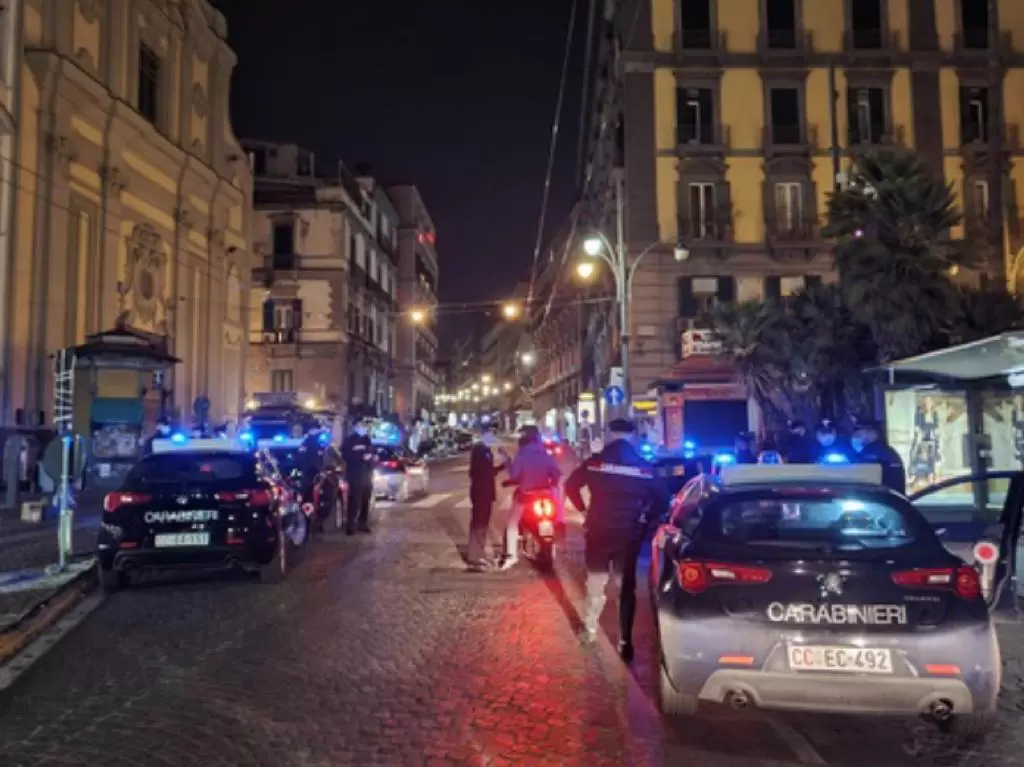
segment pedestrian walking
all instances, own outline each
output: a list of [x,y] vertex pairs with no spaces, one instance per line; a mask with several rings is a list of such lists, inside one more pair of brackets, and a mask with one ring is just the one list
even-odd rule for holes
[[361,532],[370,533],[369,509],[373,487],[373,475],[374,453],[373,445],[368,435],[369,427],[365,421],[361,420],[356,423],[353,431],[342,444],[342,456],[345,462],[347,482],[349,486],[345,531],[349,535],[353,535],[358,527]]
[[[488,568],[487,545],[493,508],[497,496],[495,479],[498,473],[504,469],[507,456],[499,446],[492,427],[485,427],[480,437],[471,450],[469,471],[470,485],[471,515],[467,558],[468,570],[475,572],[482,572]],[[502,463],[495,465],[495,449],[503,459]]]
[[901,455],[883,439],[881,425],[873,420],[857,421],[852,438],[852,445],[854,452],[854,463],[872,463],[880,465],[882,469],[882,481],[884,485],[901,494],[906,494],[906,471]]
[[[626,419],[615,419],[610,423],[607,443],[602,451],[581,464],[565,482],[565,494],[586,517],[585,530],[586,601],[581,640],[588,645],[596,640],[600,615],[606,603],[606,590],[613,570],[620,580],[619,653],[627,663],[633,656],[632,628],[636,604],[637,562],[649,527],[658,521],[667,508],[670,496],[667,485],[657,476],[652,465],[642,457],[633,444],[636,434],[634,423]],[[584,487],[590,490],[590,506],[585,505],[581,492]]]

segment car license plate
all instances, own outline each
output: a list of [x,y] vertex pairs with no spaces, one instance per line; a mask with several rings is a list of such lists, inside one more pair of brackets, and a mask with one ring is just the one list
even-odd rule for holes
[[830,646],[788,645],[789,664],[792,671],[819,671],[861,673],[892,674],[891,650]]
[[155,546],[159,548],[170,547],[178,547],[205,546],[209,545],[209,532],[191,532],[189,533],[159,534],[155,535]]
[[540,537],[549,537],[553,535],[554,531],[552,522],[548,521],[542,521],[539,523],[538,530]]

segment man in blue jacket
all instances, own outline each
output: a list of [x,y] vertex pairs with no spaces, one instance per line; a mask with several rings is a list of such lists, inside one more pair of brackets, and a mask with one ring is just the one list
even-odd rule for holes
[[[632,628],[636,606],[637,561],[649,527],[658,521],[666,509],[670,498],[668,487],[656,474],[652,465],[642,457],[632,444],[635,434],[633,422],[617,418],[608,425],[609,434],[604,449],[584,462],[570,475],[565,485],[566,495],[578,509],[586,515],[585,546],[585,562],[587,570],[586,603],[581,640],[588,645],[596,640],[599,619],[606,600],[606,592],[612,568],[621,579],[619,623],[619,653],[628,663],[633,657]],[[589,509],[580,494],[583,487],[589,488],[590,502]]]
[[558,486],[561,476],[561,472],[554,458],[547,453],[539,430],[534,426],[527,426],[522,429],[517,453],[508,465],[508,480],[504,483],[515,487],[511,508],[505,535],[505,549],[501,569],[506,570],[514,566],[518,559],[519,524],[523,511],[523,497],[531,492],[550,491],[553,497],[557,498]]

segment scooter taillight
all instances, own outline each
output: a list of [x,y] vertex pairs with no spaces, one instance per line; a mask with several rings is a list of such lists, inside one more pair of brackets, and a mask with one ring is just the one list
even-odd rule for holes
[[549,498],[538,498],[533,501],[532,508],[534,515],[542,519],[551,519],[554,515],[554,503]]

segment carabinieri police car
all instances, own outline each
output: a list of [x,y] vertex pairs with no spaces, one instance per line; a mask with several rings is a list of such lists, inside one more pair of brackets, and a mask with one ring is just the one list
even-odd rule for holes
[[176,433],[169,438],[152,441],[152,453],[138,462],[130,471],[119,489],[105,496],[97,550],[101,586],[108,591],[127,585],[133,572],[190,568],[213,569],[238,568],[257,573],[265,583],[283,580],[309,536],[309,523],[283,477],[243,443],[226,438],[194,439]]
[[671,715],[694,715],[701,702],[813,712],[904,715],[922,715],[965,737],[982,737],[994,724],[1002,674],[999,646],[976,570],[943,547],[932,527],[906,498],[882,486],[878,465],[726,465],[718,477],[701,475],[690,481],[672,501],[668,520],[655,535],[649,581],[659,640],[662,708]]

